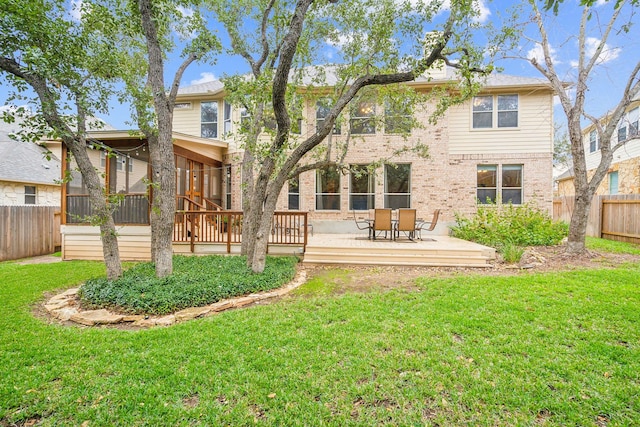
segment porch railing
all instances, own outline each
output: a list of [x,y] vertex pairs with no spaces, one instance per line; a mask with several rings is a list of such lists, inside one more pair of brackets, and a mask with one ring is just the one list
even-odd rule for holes
[[[231,245],[241,243],[243,213],[239,211],[226,211],[195,210],[191,211],[178,211],[175,216],[173,241],[179,243],[190,243],[192,252],[196,244],[205,243],[218,243],[226,244],[228,253],[231,253]],[[309,228],[307,212],[289,211],[285,212],[276,212],[273,217],[271,231],[269,235],[269,244],[302,246],[306,249]]]

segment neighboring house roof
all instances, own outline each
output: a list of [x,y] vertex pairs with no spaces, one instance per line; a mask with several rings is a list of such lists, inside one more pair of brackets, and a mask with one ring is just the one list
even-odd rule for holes
[[556,181],[562,181],[567,179],[571,179],[575,176],[574,175],[573,167],[569,167],[566,171],[555,178]]
[[32,184],[59,185],[55,182],[61,178],[60,160],[52,155],[50,161],[45,158],[46,149],[34,143],[15,141],[9,137],[9,132],[0,131],[0,181],[22,182]]
[[[534,86],[551,88],[550,82],[543,78],[538,78],[518,76],[496,73],[492,73],[484,79],[483,88],[509,88]],[[314,66],[306,68],[303,72],[302,79],[303,86],[319,85],[320,81],[322,86],[333,86],[338,83],[337,70],[336,66],[328,65],[330,66]],[[219,79],[214,81],[181,87],[178,92],[178,96],[211,95],[224,91],[224,85]],[[451,81],[456,79],[456,69],[451,67],[447,67],[443,75],[430,78],[428,75],[421,75],[413,82],[422,84],[434,83],[436,84]]]
[[[4,111],[11,111],[12,106],[4,106],[0,108],[0,131],[8,133],[15,133],[20,131],[23,120],[20,116],[14,116],[15,121],[12,123],[7,123],[2,119],[2,115]],[[102,119],[93,116],[89,116],[87,119],[87,128],[89,131],[98,130],[115,130],[115,128],[106,122]]]

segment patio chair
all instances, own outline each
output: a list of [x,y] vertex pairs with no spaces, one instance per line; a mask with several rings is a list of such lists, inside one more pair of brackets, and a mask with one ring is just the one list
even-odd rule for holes
[[395,225],[394,235],[394,239],[398,239],[401,232],[405,233],[409,240],[413,241],[415,233],[416,227],[416,209],[398,209],[398,220]]
[[[440,209],[436,209],[433,214],[431,221],[417,221],[415,228],[415,233],[417,233],[418,239],[423,240],[422,231],[430,232],[434,230],[437,224],[441,211]],[[424,240],[437,241],[434,239],[428,238]]]
[[387,238],[387,232],[391,233],[391,237],[393,235],[392,218],[392,209],[374,209],[374,219],[372,233],[373,240],[375,240],[378,234],[384,231],[385,235],[385,238]]
[[368,239],[372,239],[372,233],[373,229],[371,220],[363,218],[358,218],[356,215],[356,211],[353,211],[353,218],[355,223],[358,230],[368,230]]

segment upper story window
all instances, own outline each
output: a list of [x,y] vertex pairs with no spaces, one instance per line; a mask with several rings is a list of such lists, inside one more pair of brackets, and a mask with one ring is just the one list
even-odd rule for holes
[[35,205],[36,203],[36,187],[34,186],[24,186],[24,203],[26,204]]
[[411,132],[412,124],[412,115],[411,106],[405,103],[400,103],[392,104],[388,101],[385,105],[385,117],[384,119],[385,133],[390,134],[405,134]]
[[596,130],[592,130],[589,135],[590,151],[591,154],[599,149],[598,144],[598,137],[597,132]]
[[375,104],[371,101],[362,101],[357,103],[351,110],[350,126],[352,134],[375,134],[375,122],[374,118],[375,114]]
[[247,108],[246,107],[242,107],[241,109],[240,107],[240,124],[241,128],[246,130],[249,127],[251,118],[250,114]]
[[628,120],[629,124],[628,135],[630,137],[634,137],[638,135],[640,110],[640,107],[633,108],[628,114]]
[[231,133],[232,131],[232,106],[226,100],[224,103],[223,130],[223,135],[227,135]]
[[626,121],[622,120],[619,125],[618,129],[617,130],[617,135],[618,143],[627,139],[627,130]]
[[[325,100],[319,100],[316,104],[316,133],[322,127],[327,116],[330,110],[329,101]],[[335,122],[332,133],[335,134],[340,134],[341,132],[340,126]]]
[[484,96],[477,96],[473,98],[472,108],[473,114],[473,121],[472,125],[473,129],[508,128],[514,128],[518,127],[518,112],[519,100],[518,95],[488,95]]
[[212,101],[210,102],[201,102],[201,137],[208,138],[218,138],[218,101]]

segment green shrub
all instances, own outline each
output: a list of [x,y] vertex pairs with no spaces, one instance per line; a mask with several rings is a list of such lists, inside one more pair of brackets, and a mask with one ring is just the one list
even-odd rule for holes
[[489,205],[479,205],[476,216],[468,218],[456,214],[456,225],[451,228],[454,236],[463,239],[477,242],[501,250],[506,243],[518,246],[533,246],[556,245],[568,234],[568,225],[563,222],[554,222],[548,213],[531,204],[517,205]]
[[254,274],[247,268],[245,256],[174,256],[174,273],[166,278],[156,278],[153,263],[140,263],[125,272],[122,277],[114,281],[110,281],[103,277],[88,280],[81,288],[79,293],[83,303],[91,307],[111,307],[123,312],[139,314],[166,314],[190,307],[207,305],[223,299],[279,287],[291,280],[295,274],[295,266],[297,259],[293,257],[268,257],[264,273]]

